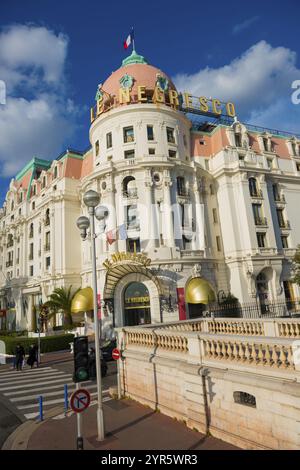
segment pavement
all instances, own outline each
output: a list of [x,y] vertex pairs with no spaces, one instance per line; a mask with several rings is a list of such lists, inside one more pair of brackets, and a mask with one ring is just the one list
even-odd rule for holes
[[[82,413],[82,434],[84,438],[84,450],[199,450],[239,450],[235,447],[220,440],[189,429],[184,424],[128,399],[117,400],[113,399],[103,404],[106,439],[101,442],[97,441],[96,430],[96,402],[92,403],[89,408]],[[47,414],[46,419],[42,422],[30,420],[23,424],[13,432],[1,450],[76,450],[76,416],[71,410],[66,417],[58,407]]]
[[[10,389],[0,391],[1,396],[0,407],[0,449],[7,450],[75,450],[76,446],[77,428],[76,423],[77,417],[71,409],[64,414],[64,405],[62,397],[56,395],[57,386],[53,381],[61,381],[60,375],[65,374],[67,379],[73,368],[73,357],[69,352],[47,353],[42,358],[42,368],[20,372],[13,371],[9,365],[0,367],[0,388]],[[84,450],[239,450],[234,446],[212,437],[187,428],[185,424],[164,415],[127,398],[118,400],[109,395],[108,390],[115,391],[116,373],[116,365],[113,361],[109,366],[108,377],[103,378],[103,406],[105,426],[105,440],[101,442],[97,441],[96,405],[94,383],[85,384],[92,394],[92,400],[88,409],[81,413],[84,444]],[[36,399],[31,393],[31,386],[36,391],[38,386],[44,389],[46,407],[43,421],[39,421]],[[57,373],[60,378],[54,378]],[[42,392],[39,388],[38,395]]]

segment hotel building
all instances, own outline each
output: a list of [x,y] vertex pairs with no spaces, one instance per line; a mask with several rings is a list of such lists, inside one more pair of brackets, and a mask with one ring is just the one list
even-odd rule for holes
[[[40,304],[46,301],[55,287],[81,288],[73,303],[75,312],[92,310],[91,248],[89,239],[83,241],[76,226],[77,217],[88,214],[82,198],[88,189],[96,190],[101,196],[100,204],[108,209],[108,215],[104,221],[96,223],[96,243],[98,288],[103,316],[117,326],[170,321],[200,316],[209,304],[217,303],[231,293],[241,304],[258,302],[259,306],[271,301],[284,301],[299,297],[299,287],[290,282],[293,255],[300,240],[300,138],[289,133],[258,128],[238,122],[231,103],[226,104],[226,119],[220,102],[200,97],[197,108],[188,92],[181,95],[167,75],[133,51],[97,90],[96,107],[91,110],[90,147],[86,152],[67,150],[51,162],[34,157],[11,181],[0,216],[0,310],[11,328],[32,330],[36,328],[36,314]],[[108,234],[117,239],[110,245]],[[203,118],[201,122],[196,119],[200,114]]]

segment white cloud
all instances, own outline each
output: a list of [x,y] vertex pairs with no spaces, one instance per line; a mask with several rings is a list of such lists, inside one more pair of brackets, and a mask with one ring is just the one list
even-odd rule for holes
[[34,156],[47,159],[52,159],[56,157],[62,146],[71,136],[75,127],[76,106],[67,95],[64,69],[67,55],[68,38],[61,34],[56,34],[44,27],[15,25],[5,29],[0,35],[0,78],[5,80],[7,88],[7,98],[6,105],[0,107],[0,168],[2,177],[13,176]]
[[[226,101],[231,101],[235,102],[238,118],[245,120],[254,119],[259,117],[261,122],[264,116],[266,120],[263,125],[270,128],[267,118],[272,117],[273,124],[287,130],[286,118],[288,118],[287,111],[290,107],[291,99],[291,85],[293,81],[300,78],[300,71],[296,66],[296,53],[287,48],[281,47],[273,47],[265,41],[260,41],[239,57],[235,59],[229,64],[215,69],[207,67],[192,75],[179,74],[173,78],[178,90],[191,92],[195,96],[211,96]],[[293,111],[300,118],[300,106],[294,106]],[[281,105],[275,105],[280,101]]]
[[247,29],[260,19],[260,17],[259,16],[256,16],[249,18],[242,22],[234,26],[232,32],[234,34],[238,34],[243,31]]

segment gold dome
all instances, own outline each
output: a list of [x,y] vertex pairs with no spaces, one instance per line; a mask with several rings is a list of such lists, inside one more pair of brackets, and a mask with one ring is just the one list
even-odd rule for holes
[[210,283],[206,280],[202,278],[194,278],[189,281],[185,293],[186,302],[192,304],[208,304],[215,301],[216,299],[214,291]]
[[86,288],[79,290],[75,295],[72,301],[71,308],[71,312],[74,314],[93,310],[93,289],[90,287],[86,287]]

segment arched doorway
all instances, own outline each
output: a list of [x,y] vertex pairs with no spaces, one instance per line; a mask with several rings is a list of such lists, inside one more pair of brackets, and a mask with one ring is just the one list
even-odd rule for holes
[[144,324],[150,324],[151,320],[150,297],[148,289],[144,283],[138,282],[132,282],[128,284],[124,291],[124,324],[127,326],[132,326]]

